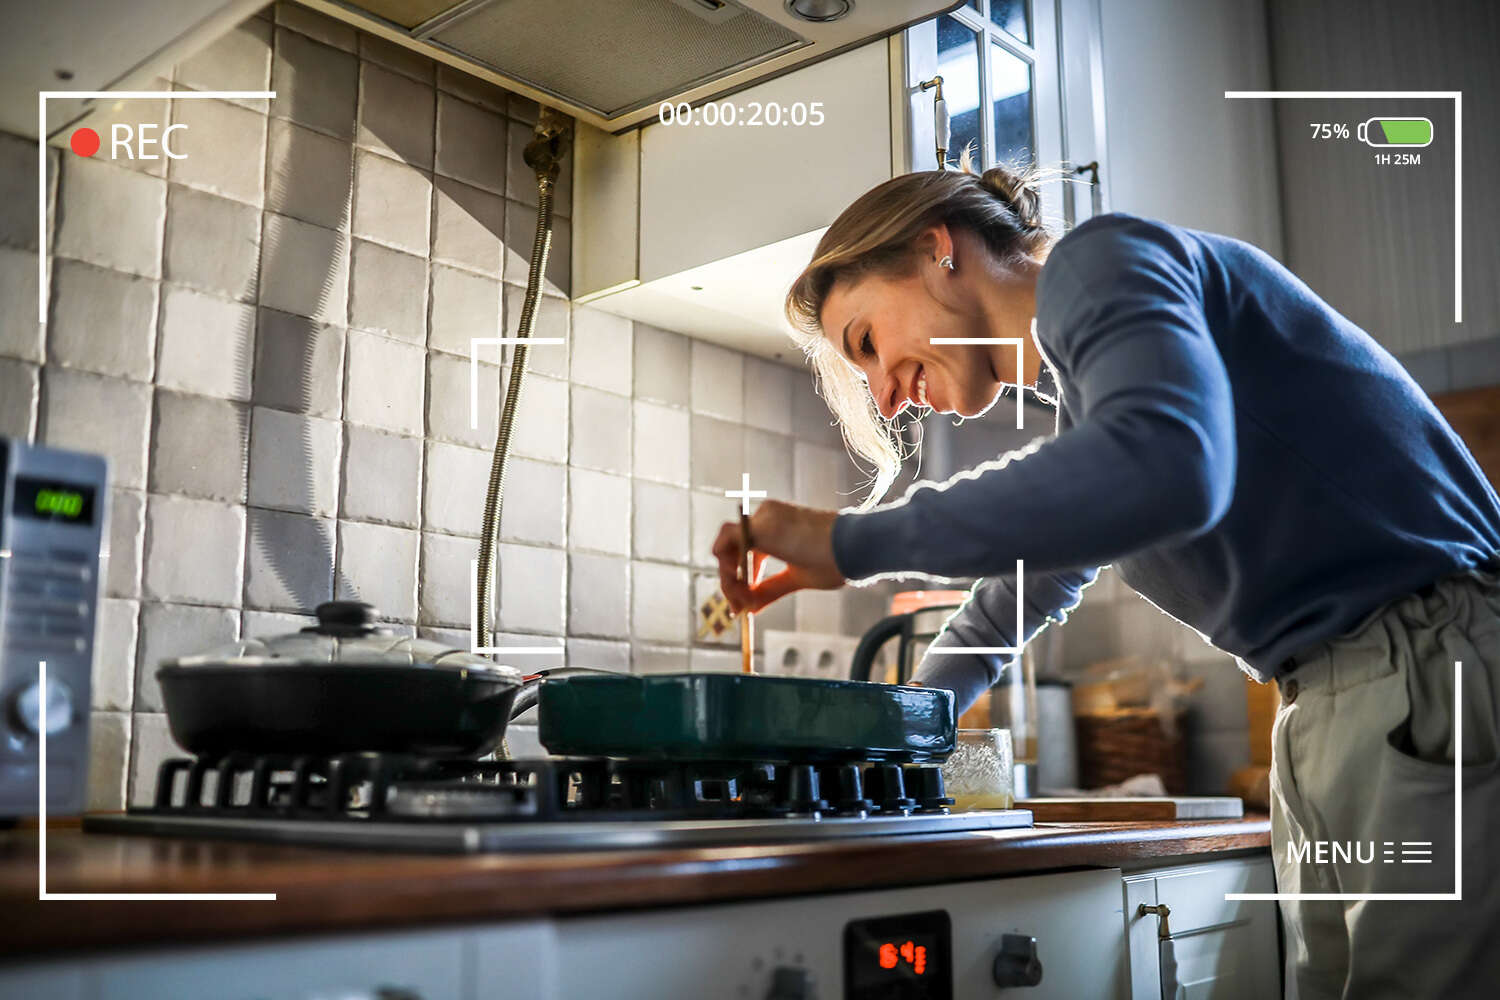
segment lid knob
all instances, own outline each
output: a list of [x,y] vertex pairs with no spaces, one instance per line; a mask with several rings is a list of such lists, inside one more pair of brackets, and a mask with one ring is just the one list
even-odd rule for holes
[[331,601],[322,603],[314,609],[319,625],[302,631],[331,636],[343,636],[373,634],[378,631],[375,624],[379,616],[379,610],[369,603],[353,601]]

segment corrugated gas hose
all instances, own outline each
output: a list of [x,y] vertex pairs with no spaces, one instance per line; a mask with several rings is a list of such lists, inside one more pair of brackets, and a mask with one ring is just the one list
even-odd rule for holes
[[483,511],[474,614],[475,630],[484,647],[493,646],[493,628],[491,621],[493,570],[501,518],[507,456],[529,353],[528,339],[532,333],[552,235],[552,199],[561,164],[571,142],[571,120],[547,107],[541,109],[533,136],[524,151],[524,161],[536,172],[538,188],[537,226],[529,264],[526,292],[516,334],[516,343],[500,417]]

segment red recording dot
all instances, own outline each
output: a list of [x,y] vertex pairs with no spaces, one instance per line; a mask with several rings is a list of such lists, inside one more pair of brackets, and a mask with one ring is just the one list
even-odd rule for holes
[[80,156],[89,157],[93,156],[100,147],[100,139],[98,135],[93,129],[85,127],[75,130],[70,139],[71,149]]

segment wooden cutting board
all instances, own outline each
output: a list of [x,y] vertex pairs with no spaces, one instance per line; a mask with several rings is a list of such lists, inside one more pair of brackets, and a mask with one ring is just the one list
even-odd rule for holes
[[1241,817],[1244,813],[1243,801],[1239,797],[1222,796],[1178,797],[1097,798],[1089,797],[1040,797],[1015,800],[1015,807],[1032,810],[1036,822],[1083,822],[1212,819]]

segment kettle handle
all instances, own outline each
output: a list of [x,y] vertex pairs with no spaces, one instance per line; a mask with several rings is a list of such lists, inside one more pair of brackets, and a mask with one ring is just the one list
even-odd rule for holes
[[[868,681],[877,654],[882,646],[892,638],[899,635],[905,640],[909,634],[911,618],[910,614],[898,614],[884,618],[864,633],[853,655],[850,670],[850,679],[858,681]],[[905,681],[899,675],[898,663],[898,682]]]

